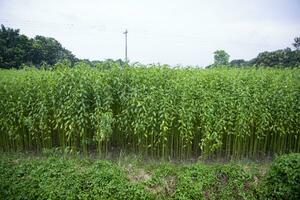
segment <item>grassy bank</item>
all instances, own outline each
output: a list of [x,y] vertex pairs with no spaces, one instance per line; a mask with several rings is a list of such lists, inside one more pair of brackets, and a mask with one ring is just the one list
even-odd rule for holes
[[[113,160],[99,160],[92,158],[81,158],[68,155],[52,153],[38,155],[14,154],[0,154],[0,198],[3,199],[267,199],[276,199],[269,195],[277,192],[276,188],[270,189],[269,185],[277,185],[266,181],[270,170],[270,163],[239,162],[223,163],[205,163],[201,162],[191,163],[177,163],[153,161],[146,161],[136,158],[128,156]],[[291,171],[299,170],[294,178],[299,177],[300,161],[300,157],[298,153],[296,157],[292,159],[296,168]],[[290,190],[289,193],[292,194],[296,191]]]

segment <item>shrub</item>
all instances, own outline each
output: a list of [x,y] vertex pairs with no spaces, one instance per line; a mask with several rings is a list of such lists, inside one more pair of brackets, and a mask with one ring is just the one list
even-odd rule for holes
[[272,164],[264,179],[263,184],[263,199],[288,199],[286,200],[300,199],[300,153],[294,153],[278,157]]

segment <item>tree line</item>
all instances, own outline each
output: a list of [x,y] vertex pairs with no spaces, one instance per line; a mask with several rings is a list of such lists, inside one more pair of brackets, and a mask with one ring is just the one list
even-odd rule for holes
[[[22,64],[29,65],[33,65],[37,67],[53,65],[62,60],[68,60],[72,67],[75,62],[82,61],[91,66],[95,66],[100,63],[104,62],[110,64],[117,64],[124,65],[124,61],[120,59],[116,60],[109,59],[105,61],[91,61],[87,59],[79,59],[74,56],[72,52],[63,47],[56,39],[50,37],[46,37],[38,35],[33,38],[30,38],[25,35],[21,34],[19,29],[8,28],[1,24],[0,35],[0,68],[20,68]],[[229,61],[230,56],[225,50],[218,50],[214,52],[214,63],[206,67],[209,68],[223,65],[235,67],[257,66],[274,67],[300,67],[300,37],[295,37],[293,45],[295,49],[287,48],[269,52],[265,51],[266,52],[259,53],[257,57],[247,61],[243,59],[236,59]]]
[[222,50],[218,50],[214,52],[214,64],[208,66],[208,68],[223,65],[236,67],[255,66],[278,67],[299,67],[300,65],[300,37],[296,37],[293,44],[294,50],[288,47],[287,48],[269,52],[267,51],[260,53],[259,53],[257,57],[247,61],[243,59],[236,59],[229,61],[230,56],[226,51]]
[[30,38],[25,35],[21,34],[19,29],[8,28],[1,24],[0,35],[0,68],[20,68],[22,64],[30,65],[34,65],[38,67],[44,64],[53,65],[59,61],[59,60],[66,59],[72,62],[76,62],[76,57],[72,53],[72,52],[64,48],[58,41],[53,38],[36,35],[34,38]]

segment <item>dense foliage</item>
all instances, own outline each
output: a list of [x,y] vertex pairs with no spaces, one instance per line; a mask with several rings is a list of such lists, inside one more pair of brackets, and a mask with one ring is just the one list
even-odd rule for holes
[[0,148],[4,150],[32,150],[39,151],[43,148],[62,147],[86,153],[97,149],[100,154],[122,151],[135,152],[154,157],[186,158],[200,155],[234,157],[252,157],[273,155],[274,153],[293,152],[300,152],[300,69],[283,70],[277,69],[212,69],[208,70],[190,69],[173,69],[162,67],[126,67],[122,70],[118,65],[107,71],[102,65],[92,68],[85,64],[79,64],[71,69],[64,64],[57,64],[52,71],[30,69],[18,70],[0,70],[0,136]]
[[240,67],[248,65],[247,61],[246,61],[243,59],[236,59],[231,61],[230,61],[229,65],[231,66]]
[[292,154],[279,157],[273,162],[265,178],[263,187],[265,192],[264,196],[268,199],[284,199],[288,200],[295,199],[300,199],[300,154]]
[[118,166],[110,162],[101,160],[93,162],[89,160],[72,159],[53,157],[33,158],[6,156],[1,156],[0,163],[0,199],[12,200],[21,199],[28,199],[32,200],[39,199],[84,199],[88,200],[95,199],[129,199],[133,200],[138,199],[151,199],[149,194],[138,184],[131,183],[127,178],[125,172]]
[[48,150],[39,155],[11,154],[0,154],[0,198],[9,200],[18,199],[100,199],[174,199],[182,200],[197,199],[225,200],[238,199],[244,200],[265,199],[299,200],[299,180],[299,162],[300,154],[292,154],[277,158],[269,168],[269,163],[236,162],[207,164],[200,162],[190,164],[184,163],[157,162],[141,160],[135,157],[123,156],[115,160],[107,161],[88,158],[80,158],[67,152],[63,153],[59,150]]
[[227,53],[223,50],[218,50],[214,52],[214,65],[227,65],[229,63],[229,59],[230,57],[228,53]]
[[[290,48],[285,48],[287,49],[282,49],[270,52],[266,51],[258,54],[258,56],[248,61],[242,60],[244,59],[237,59],[230,61],[229,65],[233,67],[247,67],[251,66],[260,67],[284,68],[293,68],[300,67],[300,51],[299,49],[295,50],[291,50]],[[214,67],[214,65],[212,65],[208,67]]]
[[294,40],[293,46],[298,50],[300,50],[300,37],[296,37]]
[[36,66],[39,66],[43,64],[47,64],[52,65],[59,61],[63,59],[67,59],[74,63],[75,57],[71,52],[66,49],[55,39],[42,36],[37,36],[31,39],[24,35],[20,34],[18,29],[15,30],[10,28],[7,28],[1,25],[0,34],[0,68],[19,68],[23,64],[32,64]]
[[300,65],[300,50],[294,50],[294,51],[289,48],[286,48],[286,49],[269,52],[264,52],[260,53],[257,57],[250,61],[249,60],[249,64],[255,65],[258,66],[279,67],[299,67]]
[[232,60],[230,63],[230,66],[239,67],[246,67],[251,66],[262,67],[260,66],[266,67],[287,68],[291,68],[300,67],[300,37],[296,37],[294,40],[293,47],[294,45],[295,51],[288,47],[289,48],[287,48],[269,52],[267,51],[258,54],[258,56],[248,61],[241,59]]
[[182,200],[195,199],[255,199],[259,194],[256,188],[258,184],[257,179],[261,176],[256,166],[247,166],[248,170],[241,164],[213,164],[209,165],[201,163],[194,164],[176,165],[168,163],[140,165],[137,161],[131,159],[130,162],[120,160],[116,163],[109,161],[73,158],[57,155],[32,157],[8,154],[0,155],[0,198],[8,200],[19,199],[89,199],[178,199]]
[[207,68],[218,67],[221,65],[228,65],[232,67],[251,67],[249,66],[256,67],[261,67],[284,68],[293,68],[300,67],[300,37],[296,37],[294,40],[293,47],[294,45],[295,51],[290,48],[281,49],[273,51],[267,51],[259,53],[258,56],[248,61],[247,61],[243,59],[234,59],[229,62],[228,63],[229,58],[229,54],[227,53],[223,50],[219,50],[215,52],[214,53],[214,64],[207,66]]

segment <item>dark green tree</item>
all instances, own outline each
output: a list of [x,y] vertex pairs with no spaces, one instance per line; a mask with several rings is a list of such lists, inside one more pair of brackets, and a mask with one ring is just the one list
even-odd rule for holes
[[73,63],[75,60],[75,56],[68,50],[63,47],[62,46],[58,41],[53,38],[46,37],[42,36],[37,36],[33,39],[33,43],[31,52],[31,56],[33,64],[38,65],[39,65],[43,62],[45,62],[48,64],[52,65],[56,63],[60,60],[68,59],[69,60]]
[[293,51],[289,48],[284,49],[271,52],[264,52],[260,53],[257,57],[250,62],[252,64],[258,66],[277,67],[295,67],[300,66],[300,52],[299,50]]
[[0,34],[0,68],[7,68],[18,67],[23,63],[29,63],[30,61],[30,52],[32,45],[32,40],[30,40],[27,36],[19,34],[19,29],[15,29],[7,28],[3,25],[1,25]]
[[234,59],[236,60],[232,60],[229,64],[231,65],[229,66],[237,67],[241,67],[247,65],[247,62],[243,59]]
[[33,64],[39,67],[42,65],[44,66],[49,65],[53,65],[59,61],[67,59],[73,64],[76,60],[75,56],[68,50],[63,47],[58,41],[53,38],[50,38],[42,36],[37,36],[31,40],[26,36],[19,33],[21,31],[18,29],[7,28],[3,25],[1,25],[0,34],[0,68],[19,68],[23,64]]
[[297,49],[295,50],[300,50],[300,37],[296,37],[295,39],[294,37],[294,41],[293,46]]
[[214,52],[214,65],[227,65],[229,62],[229,57],[230,57],[228,53],[227,53],[223,50],[218,50]]

